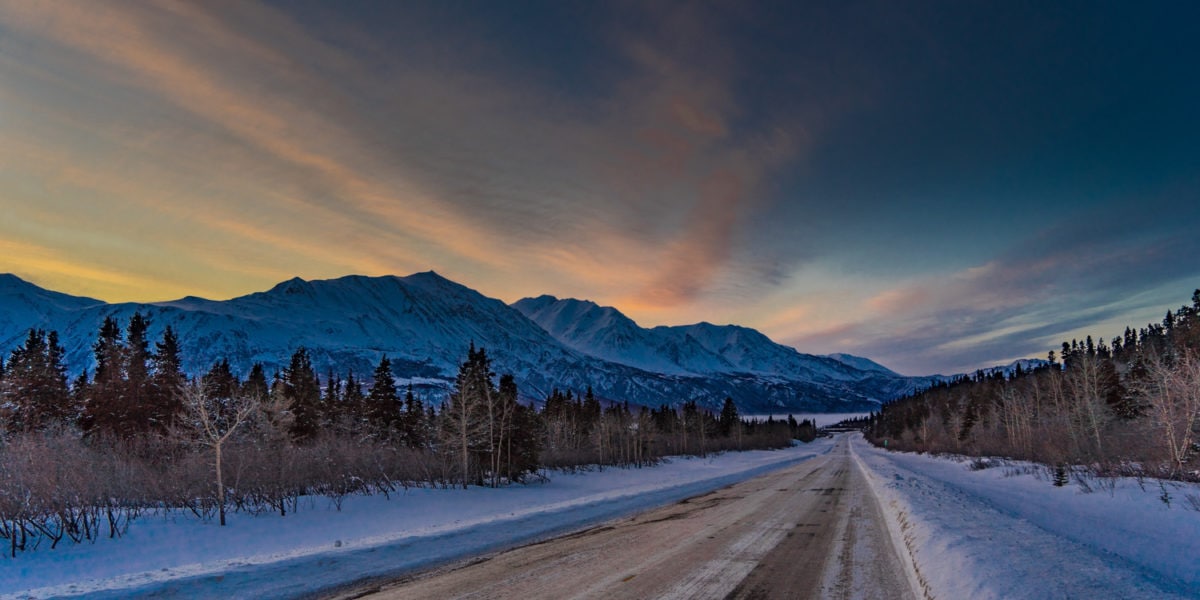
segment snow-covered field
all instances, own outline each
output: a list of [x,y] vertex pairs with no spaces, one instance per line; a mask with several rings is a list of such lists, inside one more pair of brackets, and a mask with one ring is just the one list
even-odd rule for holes
[[135,521],[123,539],[39,549],[0,560],[0,598],[37,598],[82,594],[97,597],[124,598],[140,596],[207,598],[251,597],[260,598],[305,596],[367,578],[383,577],[540,539],[695,495],[828,452],[833,441],[825,439],[783,450],[728,453],[707,458],[676,458],[655,468],[606,470],[572,474],[553,474],[550,482],[501,488],[439,489],[415,488],[391,497],[349,497],[338,512],[326,498],[308,499],[299,512],[287,516],[232,514],[225,529],[182,513],[147,517]]
[[907,453],[889,453],[871,446],[855,433],[851,447],[887,514],[914,560],[916,573],[931,598],[1200,598],[1200,512],[1186,507],[1185,494],[1200,494],[1198,486],[1166,486],[1171,501],[1169,506],[1160,499],[1162,493],[1156,481],[1145,482],[1145,490],[1133,479],[1117,480],[1112,488],[1085,493],[1074,483],[1061,488],[1022,470],[1019,465],[972,471],[967,462]]

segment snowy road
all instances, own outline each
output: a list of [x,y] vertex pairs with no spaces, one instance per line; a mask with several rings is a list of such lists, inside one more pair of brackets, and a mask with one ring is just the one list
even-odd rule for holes
[[0,600],[69,597],[105,598],[286,599],[315,597],[371,580],[386,580],[456,561],[559,536],[672,503],[794,465],[831,450],[834,440],[824,439],[782,450],[733,452],[701,458],[675,458],[651,468],[554,473],[549,482],[491,488],[473,487],[469,489],[412,488],[391,496],[347,497],[340,510],[321,497],[305,497],[301,510],[287,515],[233,513],[226,528],[174,512],[138,519],[120,539],[48,549],[47,545],[12,559],[0,557]]
[[851,459],[848,437],[843,436],[830,453],[791,467],[642,514],[571,535],[372,588],[353,590],[342,597],[368,597],[376,599],[473,597],[478,598],[913,598],[913,586],[889,536],[887,526],[857,461]]
[[[391,496],[349,497],[339,510],[319,497],[306,499],[302,510],[287,516],[232,514],[229,528],[170,512],[137,520],[120,539],[34,550],[0,561],[0,600],[63,597],[114,598],[313,598],[352,589],[346,596],[383,590],[382,597],[652,597],[995,598],[1200,598],[1200,514],[1187,499],[1200,497],[1200,486],[1119,479],[1090,494],[1075,485],[1055,487],[1019,463],[972,471],[966,461],[886,451],[872,447],[855,434],[775,451],[734,452],[705,458],[677,458],[654,468],[558,473],[547,483],[467,490],[415,488]],[[442,569],[395,585],[374,585],[431,569]]]

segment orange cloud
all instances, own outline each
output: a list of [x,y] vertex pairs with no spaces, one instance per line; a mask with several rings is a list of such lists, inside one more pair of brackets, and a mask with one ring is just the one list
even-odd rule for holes
[[10,272],[44,286],[59,289],[66,287],[80,289],[108,290],[114,288],[130,290],[145,290],[159,282],[114,269],[84,263],[74,257],[65,257],[56,249],[10,239],[0,239],[0,272]]
[[[189,58],[180,41],[163,39],[154,27],[159,16],[149,5],[114,4],[99,12],[80,4],[3,2],[0,6],[8,21],[26,29],[39,30],[65,44],[100,58],[131,73],[139,82],[175,104],[228,130],[278,159],[316,177],[335,192],[334,198],[345,209],[363,212],[368,220],[377,219],[402,229],[404,233],[480,262],[495,263],[496,252],[490,233],[458,218],[427,196],[402,182],[380,183],[323,149],[342,149],[359,158],[366,154],[355,149],[356,142],[335,124],[285,96],[261,92],[257,95],[242,91],[252,87],[232,80],[203,62]],[[220,39],[237,41],[236,35],[209,18],[203,31]],[[234,49],[255,48],[250,43],[232,43]],[[256,51],[276,63],[281,59]],[[210,44],[212,40],[202,39],[197,43]],[[245,58],[231,55],[231,61]]]
[[[494,295],[511,298],[542,291],[685,313],[715,296],[750,287],[758,270],[735,268],[748,216],[765,205],[762,183],[806,146],[803,122],[761,132],[737,130],[736,58],[716,33],[721,27],[701,6],[669,11],[645,7],[669,34],[617,37],[613,42],[631,63],[599,98],[562,103],[561,91],[524,74],[479,68],[464,51],[427,65],[418,59],[385,57],[371,36],[335,22],[315,34],[282,10],[257,2],[220,4],[165,0],[106,5],[100,12],[85,4],[0,1],[0,16],[17,41],[38,47],[38,60],[16,65],[0,50],[0,74],[45,79],[36,86],[1,88],[0,98],[16,98],[28,123],[1,132],[4,149],[39,191],[20,196],[23,212],[50,232],[38,242],[91,227],[72,247],[83,254],[103,245],[113,264],[146,276],[173,277],[222,294],[252,291],[287,276],[400,273],[435,268]],[[33,202],[73,203],[82,210],[40,215]],[[109,212],[92,224],[75,213]],[[135,216],[134,222],[118,222],[117,214]]]

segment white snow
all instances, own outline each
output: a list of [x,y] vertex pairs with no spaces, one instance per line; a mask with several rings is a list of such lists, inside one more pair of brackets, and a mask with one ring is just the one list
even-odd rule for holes
[[776,343],[754,329],[732,325],[715,325],[705,322],[690,325],[643,328],[613,307],[600,306],[590,301],[542,296],[523,299],[511,305],[563,343],[582,353],[609,361],[653,372],[700,375],[725,374],[747,374],[824,382],[855,382],[874,375],[899,380],[903,377],[867,359],[852,357],[857,363],[839,358],[804,354],[791,347]]
[[386,497],[347,497],[340,512],[324,497],[304,499],[300,511],[289,516],[232,514],[225,529],[180,512],[137,519],[123,539],[39,549],[0,560],[0,598],[37,598],[88,593],[89,597],[182,596],[196,598],[256,597],[261,598],[304,596],[374,577],[393,576],[416,569],[549,537],[714,489],[827,452],[833,443],[827,439],[782,450],[728,453],[707,458],[675,458],[657,467],[638,469],[612,469],[573,474],[553,473],[549,482],[499,488],[441,489],[415,488]]
[[1112,488],[1085,493],[1077,483],[1055,488],[1046,478],[1032,475],[1032,465],[1012,463],[973,472],[966,461],[906,453],[891,453],[871,446],[855,433],[851,448],[887,513],[894,536],[899,534],[904,556],[910,555],[917,580],[933,598],[1151,598],[1200,597],[1200,512],[1186,507],[1185,494],[1200,495],[1200,487],[1175,484],[1166,488],[1174,500],[1169,506],[1161,501],[1158,482],[1145,481],[1145,489],[1132,479],[1115,480]]
[[885,374],[892,375],[898,375],[898,374],[884,366],[870,359],[845,353],[833,353],[825,356],[857,369],[864,371],[874,371]]

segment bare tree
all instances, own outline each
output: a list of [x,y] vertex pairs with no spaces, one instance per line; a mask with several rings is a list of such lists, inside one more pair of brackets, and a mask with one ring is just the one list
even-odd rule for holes
[[238,393],[231,398],[220,398],[210,393],[205,385],[200,380],[183,385],[180,389],[180,400],[191,424],[198,443],[212,450],[215,469],[219,523],[222,527],[226,525],[226,505],[225,490],[222,467],[224,445],[237,430],[251,419],[259,409],[258,402],[251,396]]
[[1193,350],[1184,350],[1173,363],[1169,364],[1156,354],[1148,362],[1149,377],[1142,385],[1149,388],[1142,390],[1150,405],[1149,415],[1160,442],[1165,447],[1171,466],[1172,475],[1179,476],[1185,472],[1185,465],[1197,441],[1197,429],[1200,425],[1200,359]]
[[1100,360],[1089,355],[1077,359],[1066,372],[1067,388],[1072,397],[1073,423],[1081,429],[1080,439],[1089,439],[1093,456],[1104,462],[1105,458],[1103,439],[1103,434],[1111,418],[1111,414],[1107,408],[1104,397],[1102,375],[1100,368]]

